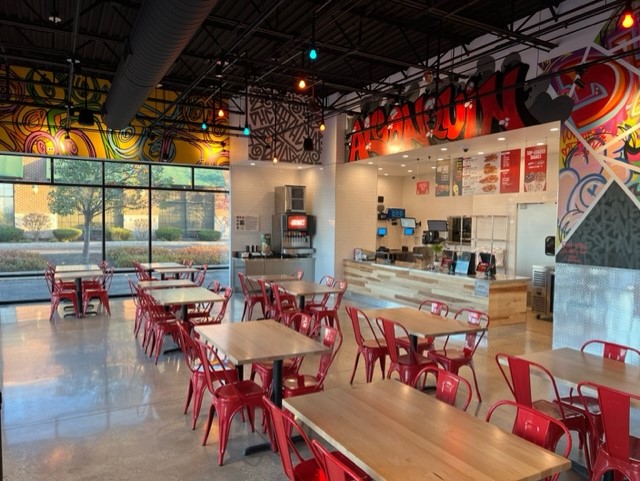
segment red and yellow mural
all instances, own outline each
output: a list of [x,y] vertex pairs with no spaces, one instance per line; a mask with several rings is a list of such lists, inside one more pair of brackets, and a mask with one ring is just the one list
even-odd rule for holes
[[[220,166],[229,165],[229,137],[224,128],[202,130],[197,127],[206,119],[211,126],[216,110],[205,102],[206,98],[192,97],[166,112],[162,123],[152,124],[178,96],[179,92],[158,88],[140,110],[127,129],[112,131],[103,124],[99,113],[104,102],[110,85],[106,80],[76,76],[73,87],[71,116],[66,113],[68,75],[10,66],[3,64],[0,68],[0,75],[3,79],[3,91],[0,97],[0,151],[21,152],[43,155],[55,155]],[[95,122],[93,126],[79,125],[78,112],[85,107],[92,111]],[[227,116],[223,119],[216,119],[217,125],[227,125]]]

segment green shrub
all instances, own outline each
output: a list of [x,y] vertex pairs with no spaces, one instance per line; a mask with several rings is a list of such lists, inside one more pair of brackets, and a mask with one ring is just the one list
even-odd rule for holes
[[131,239],[133,234],[131,230],[119,227],[107,227],[106,232],[106,241],[126,241]]
[[54,237],[59,241],[63,242],[67,242],[72,241],[79,239],[82,235],[82,230],[73,228],[65,228],[61,229],[54,229],[53,232]]
[[33,252],[29,252],[18,250],[4,250],[0,252],[0,272],[40,271],[45,269],[47,265],[47,261],[41,254]]
[[156,230],[156,237],[158,240],[173,241],[181,240],[183,236],[183,232],[181,229],[173,227],[161,227]]
[[[210,266],[228,264],[229,259],[228,246],[215,245],[211,246],[195,246],[173,249],[158,247],[154,247],[153,254],[153,262],[179,262],[184,259],[193,259],[195,265],[207,264]],[[148,251],[146,247],[118,247],[110,248],[107,245],[107,260],[117,268],[133,267],[134,261],[143,262],[147,262],[148,258]]]
[[24,230],[22,229],[7,225],[0,225],[0,242],[15,242],[19,241],[23,238]]
[[221,232],[215,230],[209,229],[203,229],[199,231],[198,232],[198,239],[202,241],[216,241],[220,240],[221,236]]

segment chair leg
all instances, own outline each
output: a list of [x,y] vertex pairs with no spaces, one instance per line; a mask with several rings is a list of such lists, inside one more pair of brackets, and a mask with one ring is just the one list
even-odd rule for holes
[[475,387],[478,398],[478,402],[481,403],[482,401],[481,395],[480,393],[476,375],[475,369],[472,361],[471,363],[470,361],[469,366],[471,369],[473,377]]
[[[204,434],[202,442],[202,445],[205,446],[207,441],[208,437],[212,424],[216,409],[214,404],[211,404],[208,417],[207,422],[204,429]],[[219,417],[220,419],[220,415],[219,413]]]
[[244,320],[246,314],[247,308],[247,301],[245,301],[244,304],[243,312],[241,317],[241,321],[245,321]]
[[384,378],[384,374],[386,362],[386,355],[382,355],[381,357],[380,355],[380,364],[382,375],[383,380]]
[[360,351],[358,351],[355,358],[354,365],[352,373],[350,380],[350,385],[352,385],[354,379],[358,364],[360,356]]
[[193,379],[190,379],[187,394],[186,400],[185,402],[183,414],[187,414],[190,403],[192,398],[193,392]]

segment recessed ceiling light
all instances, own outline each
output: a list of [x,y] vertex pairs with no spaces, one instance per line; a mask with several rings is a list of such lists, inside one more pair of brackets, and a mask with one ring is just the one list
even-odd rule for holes
[[405,167],[407,165],[405,164],[401,164],[401,167]]
[[298,171],[299,170],[303,168],[300,166],[297,167]]
[[431,167],[432,169],[436,169],[436,167],[434,166]]
[[409,170],[406,172],[411,173],[414,171],[412,169],[407,169]]
[[255,166],[256,165],[255,162],[251,162],[250,164],[251,166]]
[[537,142],[536,145],[539,146],[545,145],[544,142]]
[[408,154],[403,154],[402,158],[403,157],[404,158],[408,158],[409,157]]
[[384,176],[388,176],[389,174],[388,173],[384,173]]
[[559,128],[555,127],[551,128],[550,127],[550,131],[554,132],[559,130]]
[[504,141],[507,139],[504,137],[498,137],[497,140],[500,141]]
[[381,167],[379,167],[378,170],[381,171],[384,169]]
[[478,154],[479,155],[484,155],[484,152],[483,151],[479,151]]
[[437,158],[438,161],[442,161],[443,159],[444,158],[441,157]]
[[443,147],[439,150],[443,151],[447,151],[448,149],[445,147]]
[[370,161],[369,160],[368,165],[372,165],[373,163],[374,162]]

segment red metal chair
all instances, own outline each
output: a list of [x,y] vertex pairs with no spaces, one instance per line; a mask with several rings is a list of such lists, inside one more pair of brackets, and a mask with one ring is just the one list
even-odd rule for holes
[[83,285],[83,291],[82,295],[83,299],[83,316],[85,316],[90,299],[94,298],[98,298],[106,310],[109,316],[111,315],[109,301],[109,292],[115,270],[113,266],[107,268],[102,278],[94,279],[94,282],[89,284]]
[[[257,384],[250,380],[238,380],[229,375],[228,369],[215,370],[215,365],[223,366],[227,365],[214,348],[198,340],[200,351],[200,361],[204,367],[203,369],[206,385],[212,396],[207,423],[205,427],[202,445],[205,445],[210,431],[214,416],[218,412],[219,449],[218,464],[222,466],[228,440],[231,422],[235,414],[242,411],[246,408],[252,432],[255,431],[255,408],[264,409],[263,398],[265,391]],[[214,388],[213,382],[219,378],[224,381],[220,387]]]
[[226,287],[222,296],[224,301],[200,303],[196,304],[194,308],[189,310],[185,321],[191,330],[196,325],[203,325],[220,324],[224,318],[228,304],[232,296],[233,292],[231,288]]
[[[489,423],[496,409],[509,408],[515,409],[515,416],[512,427],[511,432],[519,437],[550,451],[556,451],[559,440],[565,437],[564,450],[562,454],[567,459],[571,451],[572,443],[571,435],[565,425],[556,419],[536,409],[508,400],[504,400],[494,403],[490,408],[485,419]],[[556,481],[560,475],[558,473],[550,477],[544,478],[547,480]]]
[[152,296],[142,290],[143,309],[148,319],[147,329],[148,331],[146,338],[147,343],[145,347],[143,339],[143,346],[154,359],[156,365],[163,346],[165,335],[171,335],[175,343],[179,343],[179,334],[178,321],[174,314],[166,310],[163,305],[158,304]]
[[295,296],[288,294],[284,288],[276,283],[271,283],[271,289],[274,299],[274,319],[287,325],[290,325],[290,319],[295,313],[299,312],[295,300]]
[[300,268],[299,267],[293,275],[297,280],[302,280],[304,276],[304,270]]
[[330,326],[340,329],[340,324],[338,315],[342,299],[347,288],[348,284],[345,280],[340,280],[335,282],[334,286],[341,290],[341,291],[334,295],[334,303],[329,307],[328,302],[325,306],[306,309],[315,319],[318,324],[320,324],[324,321]]
[[[564,406],[590,417],[593,428],[589,436],[589,466],[593,466],[598,447],[602,442],[601,435],[603,431],[600,416],[598,398],[585,395],[581,397],[572,388],[568,396],[560,398],[560,401]],[[634,353],[636,363],[640,362],[640,350],[632,347],[603,340],[589,340],[582,345],[581,351],[585,352],[597,350],[601,352],[602,357],[624,363],[628,353]]]
[[221,291],[222,287],[220,281],[216,280],[213,280],[207,287],[207,289],[215,293],[219,293]]
[[597,393],[599,415],[597,420],[602,427],[598,428],[589,408],[586,412],[593,429],[601,429],[601,432],[594,432],[595,436],[603,441],[597,445],[597,451],[594,457],[595,461],[592,467],[591,480],[600,480],[605,473],[612,471],[618,475],[614,479],[622,479],[621,475],[632,481],[640,481],[640,438],[630,434],[630,412],[632,399],[635,405],[640,400],[640,396],[631,394],[591,382],[583,382],[578,385],[578,392],[585,400],[585,405],[590,404],[591,395],[587,395],[586,391]]
[[246,277],[245,273],[237,272],[244,298],[244,306],[241,320],[244,321],[246,315],[248,315],[247,319],[251,320],[254,308],[256,304],[259,304],[262,311],[263,317],[266,317],[264,299],[261,291],[255,288]]
[[[357,346],[357,351],[350,383],[352,384],[357,370],[359,358],[362,354],[365,364],[365,376],[367,384],[372,381],[375,364],[379,359],[383,379],[385,375],[385,370],[386,358],[388,351],[385,340],[381,338],[378,329],[374,328],[370,320],[363,311],[352,306],[347,306],[346,310],[352,322],[353,329]],[[368,333],[374,338],[370,339],[364,339],[361,328],[365,323],[368,328]]]
[[339,453],[331,452],[315,439],[311,441],[311,446],[317,461],[324,473],[326,481],[365,481],[371,479],[363,471]]
[[193,282],[198,286],[202,286],[204,282],[208,268],[208,264],[203,264],[198,272],[195,277]]
[[[199,346],[197,342],[190,334],[187,327],[184,323],[179,323],[180,346],[185,360],[185,363],[191,374],[190,376],[188,389],[184,407],[184,414],[186,414],[192,399],[194,401],[192,417],[192,429],[195,429],[196,422],[200,412],[204,393],[207,388],[204,370],[204,368],[200,360]],[[225,382],[219,373],[223,369],[227,371],[227,376],[234,381],[237,381],[237,371],[235,367],[229,364],[224,365],[220,365],[216,363],[209,364],[214,370],[212,374],[214,381]]]
[[72,302],[76,317],[79,317],[78,302],[78,297],[75,288],[75,283],[73,288],[68,287],[61,281],[55,279],[55,272],[48,268],[45,272],[45,280],[51,295],[50,321],[52,320],[54,313],[56,313],[60,303],[63,299]]
[[270,291],[270,289],[267,285],[266,281],[260,279],[257,281],[260,287],[263,299],[264,311],[264,317],[268,319],[276,319],[277,314],[275,305],[273,301],[273,297]]
[[134,329],[134,336],[137,338],[140,329],[142,325],[143,318],[144,318],[141,305],[140,296],[138,292],[138,286],[131,280],[133,279],[128,279],[128,282],[132,297],[135,306]]
[[[451,336],[447,336],[445,343],[442,349],[429,351],[428,355],[446,370],[458,374],[461,367],[468,366],[472,371],[475,388],[479,402],[483,401],[479,390],[475,368],[473,362],[473,357],[478,347],[484,336],[486,331],[478,332],[469,333],[465,335],[465,341],[462,349],[452,348],[446,348]],[[480,326],[488,329],[490,321],[489,316],[484,312],[473,309],[463,308],[456,312],[455,319],[466,317],[468,324],[473,327]]]
[[[443,302],[432,300],[425,300],[419,305],[418,310],[427,310],[433,314],[445,317],[449,314],[449,308],[447,304]],[[421,338],[417,340],[417,351],[421,353],[434,350],[434,337],[429,337],[427,338]],[[408,352],[410,348],[405,339],[402,338],[397,340],[400,347],[405,349]]]
[[[330,481],[326,477],[323,470],[316,456],[311,442],[302,428],[295,420],[292,414],[276,406],[266,395],[263,399],[273,431],[276,447],[282,463],[284,473],[290,481]],[[355,479],[369,479],[364,473],[340,453],[334,452],[333,454],[357,474],[365,477]],[[293,436],[300,436],[313,457],[304,458],[292,439]]]
[[[308,310],[312,308],[322,308],[326,306],[332,294],[327,293],[322,295],[318,300],[317,295],[314,295],[309,298],[305,300],[305,310],[309,311]],[[319,282],[319,284],[324,285],[328,287],[333,287],[336,281],[334,277],[329,275],[324,275]]]
[[[501,373],[517,403],[540,411],[561,422],[571,431],[576,431],[579,437],[580,445],[585,447],[585,459],[587,459],[587,467],[589,470],[589,451],[586,443],[589,430],[588,420],[585,415],[566,406],[559,402],[560,397],[554,377],[544,366],[507,353],[497,353],[495,358]],[[532,400],[531,378],[532,374],[544,380],[552,387],[553,398],[551,401],[542,399],[538,400]],[[508,366],[510,375],[508,376],[505,370]]]
[[283,380],[283,398],[291,397],[321,391],[324,389],[324,383],[330,367],[335,359],[342,344],[343,337],[338,329],[327,326],[323,326],[321,336],[321,342],[332,350],[321,355],[317,371],[314,375],[306,374],[296,374],[292,376],[286,376]]
[[426,365],[436,366],[434,361],[413,350],[406,354],[400,356],[400,347],[397,342],[397,338],[403,338],[410,343],[410,337],[405,327],[401,324],[394,321],[382,318],[377,318],[376,322],[385,339],[391,363],[386,377],[390,379],[392,372],[397,372],[402,382],[409,385],[412,385],[418,372]]
[[[271,362],[252,362],[250,379],[254,381],[256,374],[260,379],[261,386],[271,394],[273,374],[273,366]],[[300,327],[297,331],[312,338],[316,331],[313,327],[313,319],[307,314],[300,312],[292,315],[292,324],[296,324]],[[285,359],[283,362],[283,377],[294,376],[298,373],[302,361],[302,357],[295,357],[297,358]]]
[[[428,375],[433,374],[436,380],[436,398],[453,406],[458,405],[464,411],[466,411],[470,403],[472,395],[472,389],[470,383],[465,379],[457,375],[446,370],[441,369],[435,366],[426,366],[416,373],[412,386],[420,390],[424,390],[427,382]],[[464,386],[461,396],[461,401],[456,403],[460,389],[460,385]]]

